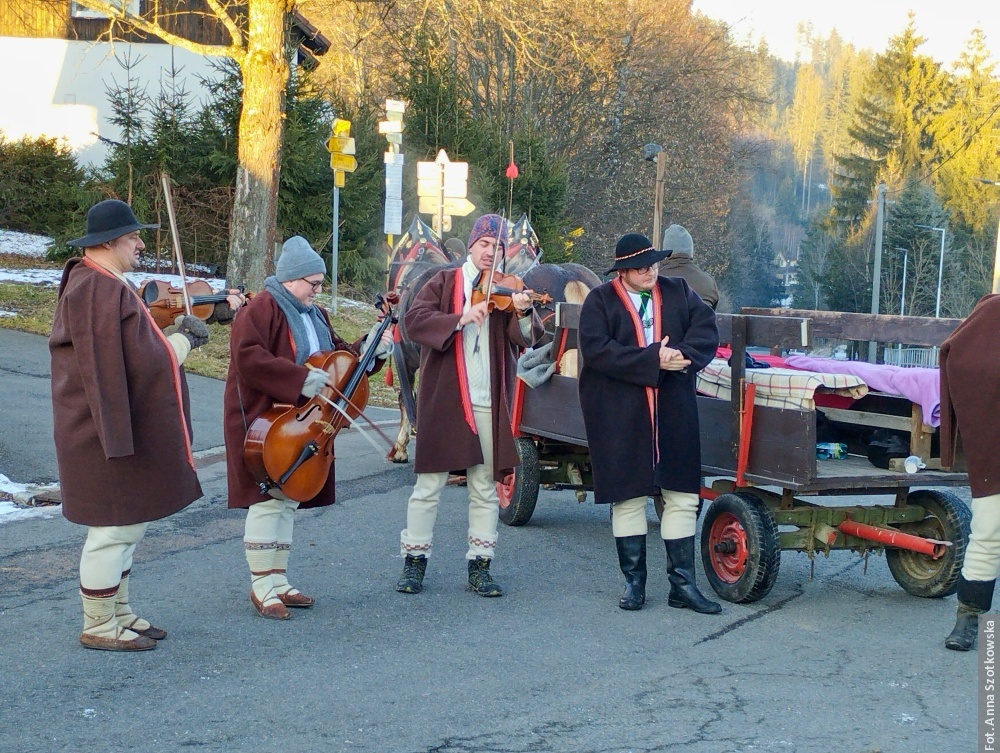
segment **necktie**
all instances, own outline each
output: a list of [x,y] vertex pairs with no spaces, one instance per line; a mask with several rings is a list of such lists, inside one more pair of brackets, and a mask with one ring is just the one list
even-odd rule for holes
[[644,327],[646,326],[645,317],[646,312],[651,296],[650,292],[643,292],[639,294],[640,296],[640,302],[639,315]]

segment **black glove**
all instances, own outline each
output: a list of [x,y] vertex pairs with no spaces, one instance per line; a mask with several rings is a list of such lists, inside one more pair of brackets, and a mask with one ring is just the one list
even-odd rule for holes
[[205,323],[201,320],[192,316],[183,315],[177,318],[176,323],[178,332],[186,336],[190,343],[192,348],[197,348],[207,343],[209,339],[209,332]]
[[235,316],[236,312],[227,301],[222,301],[215,304],[212,315],[208,318],[207,323],[216,323],[224,325],[231,323]]

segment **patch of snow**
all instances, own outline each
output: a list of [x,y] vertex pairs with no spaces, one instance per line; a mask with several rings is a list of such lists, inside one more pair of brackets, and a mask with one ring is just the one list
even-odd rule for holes
[[[62,269],[0,269],[0,282],[36,284],[48,287],[57,287],[62,277]],[[167,282],[172,285],[180,286],[181,282],[180,276],[161,273],[143,272],[132,272],[125,275],[137,286],[150,279]],[[225,288],[225,280],[217,278],[196,278],[188,277],[189,283],[195,279],[204,280],[209,283],[214,290],[221,290]]]
[[16,317],[17,313],[16,312],[12,312],[0,310],[0,317]]
[[53,242],[52,238],[45,236],[6,230],[0,230],[0,253],[40,258],[44,256],[49,247]]
[[9,522],[33,518],[45,518],[57,516],[61,511],[61,506],[56,505],[37,507],[24,507],[17,505],[9,498],[15,494],[26,491],[27,485],[12,482],[4,475],[0,473],[0,525]]

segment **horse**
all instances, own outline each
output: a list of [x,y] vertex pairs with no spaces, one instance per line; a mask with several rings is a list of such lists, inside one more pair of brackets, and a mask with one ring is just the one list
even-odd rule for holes
[[[419,346],[406,336],[404,317],[411,302],[430,278],[442,269],[455,269],[465,261],[449,250],[433,230],[415,216],[410,228],[396,246],[390,266],[390,289],[395,289],[400,297],[396,310],[399,320],[395,330],[393,356],[394,372],[398,378],[401,421],[395,444],[386,457],[393,462],[408,463],[407,447],[411,433],[416,427],[416,407],[413,387],[420,360]],[[528,289],[549,294],[553,300],[550,304],[536,305],[547,333],[541,344],[551,341],[554,330],[555,305],[559,302],[582,303],[588,292],[601,283],[600,278],[586,267],[575,263],[557,264],[539,263],[541,252],[540,245],[527,217],[523,216],[509,227],[506,252],[498,267],[506,273],[521,277]]]

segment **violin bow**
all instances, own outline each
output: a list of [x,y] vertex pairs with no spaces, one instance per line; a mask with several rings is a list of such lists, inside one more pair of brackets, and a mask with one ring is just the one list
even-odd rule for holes
[[[502,227],[498,228],[491,265],[489,281],[485,293],[485,301],[489,302],[494,284],[494,276],[497,270],[498,252],[500,247],[501,233],[505,231],[506,221],[502,213],[500,214]],[[479,353],[479,338],[482,327],[477,327],[477,333],[474,348],[474,353]],[[504,258],[507,253],[504,252]]]
[[168,173],[164,169],[161,173],[161,179],[171,232],[172,244],[182,284],[181,285],[185,311],[188,316],[193,316],[191,300],[187,285],[186,273],[176,222]]

